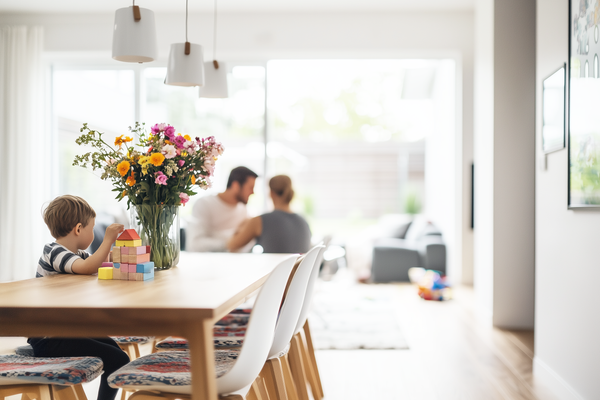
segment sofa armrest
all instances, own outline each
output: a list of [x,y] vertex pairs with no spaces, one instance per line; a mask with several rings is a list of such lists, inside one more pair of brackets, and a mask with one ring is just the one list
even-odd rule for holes
[[426,269],[430,269],[439,271],[445,275],[446,273],[446,246],[441,237],[436,235],[422,237],[417,246],[422,262],[422,266]]

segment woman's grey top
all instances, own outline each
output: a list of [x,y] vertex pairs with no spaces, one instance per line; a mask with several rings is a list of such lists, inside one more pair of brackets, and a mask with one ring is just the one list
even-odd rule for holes
[[310,249],[311,243],[311,234],[309,226],[305,219],[299,215],[278,210],[261,215],[262,223],[262,233],[257,239],[257,244],[262,246],[264,253],[305,253]]

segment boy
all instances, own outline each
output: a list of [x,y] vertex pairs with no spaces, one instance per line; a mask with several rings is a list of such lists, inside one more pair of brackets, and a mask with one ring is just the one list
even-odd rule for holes
[[[121,224],[112,224],[106,230],[103,242],[97,251],[91,255],[82,249],[88,248],[94,239],[95,212],[84,199],[77,196],[65,195],[54,199],[43,212],[43,217],[45,222],[56,241],[45,246],[37,268],[36,277],[42,277],[55,274],[81,274],[90,275],[96,273],[109,254],[112,244],[125,227]],[[28,342],[33,348],[35,357],[79,357],[88,356],[101,358],[104,364],[98,395],[98,400],[114,400],[118,390],[110,387],[107,382],[108,376],[115,371],[129,362],[127,354],[121,350],[116,342],[110,338],[84,339],[45,338],[29,338]]]

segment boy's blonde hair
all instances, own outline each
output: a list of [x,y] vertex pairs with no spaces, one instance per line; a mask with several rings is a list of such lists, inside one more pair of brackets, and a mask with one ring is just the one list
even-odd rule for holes
[[43,218],[53,237],[56,239],[67,236],[80,222],[84,228],[87,226],[91,219],[96,217],[96,213],[93,209],[83,198],[70,195],[64,195],[58,197],[51,201],[49,205],[43,210]]

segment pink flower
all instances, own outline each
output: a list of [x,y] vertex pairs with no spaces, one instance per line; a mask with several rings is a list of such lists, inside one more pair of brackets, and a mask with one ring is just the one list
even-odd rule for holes
[[188,194],[182,192],[182,193],[179,194],[180,200],[181,200],[181,204],[185,205],[189,200],[189,195],[186,195]]
[[184,143],[185,145],[186,139],[182,136],[178,136],[174,138],[174,143],[176,144],[177,148],[181,149],[184,148]]
[[183,160],[179,160],[178,163],[179,167],[182,167],[185,163],[185,161]]
[[172,145],[164,145],[162,149],[162,154],[166,157],[164,158],[170,159],[174,158],[177,154],[177,152],[174,146]]
[[164,131],[165,137],[169,139],[171,141],[173,141],[175,137],[175,128],[169,125],[164,129]]
[[167,181],[168,177],[167,176],[163,174],[164,173],[160,171],[155,174],[155,183],[161,185],[167,185]]

